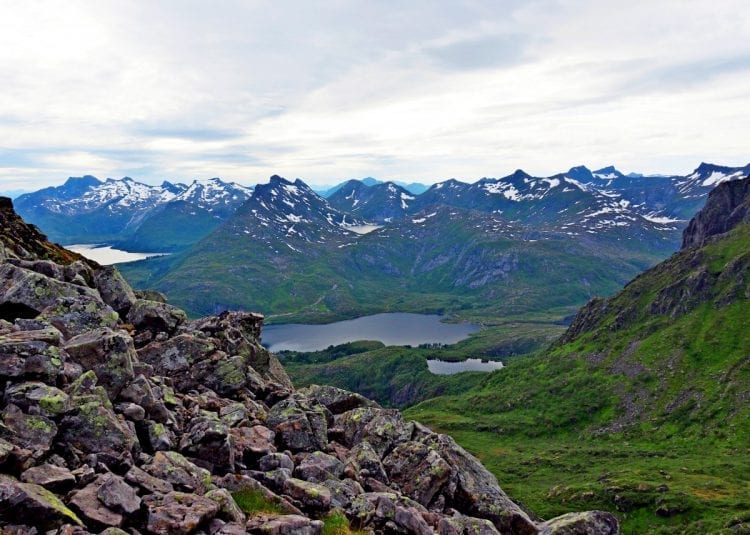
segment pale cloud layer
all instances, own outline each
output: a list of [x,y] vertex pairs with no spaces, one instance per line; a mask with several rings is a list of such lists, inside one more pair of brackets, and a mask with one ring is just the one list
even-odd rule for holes
[[472,181],[483,176],[502,176],[520,167],[534,174],[551,174],[581,163],[596,167],[612,164],[625,171],[685,174],[702,160],[739,166],[750,162],[750,13],[745,0],[435,1],[141,1],[137,2],[0,0],[0,190],[32,189],[62,182],[68,175],[131,176],[149,182],[218,176],[248,184],[264,181],[272,173],[301,178],[318,185],[361,176],[432,182],[451,177]]

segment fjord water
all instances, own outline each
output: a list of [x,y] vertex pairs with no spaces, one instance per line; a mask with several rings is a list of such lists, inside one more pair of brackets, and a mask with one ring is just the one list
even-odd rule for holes
[[135,261],[158,256],[163,256],[169,253],[147,253],[131,252],[113,248],[114,247],[92,244],[77,244],[66,246],[66,248],[102,265],[111,265],[115,264]]
[[386,345],[408,345],[415,346],[428,343],[453,344],[467,337],[472,333],[479,330],[479,326],[467,323],[455,324],[442,322],[443,316],[407,313],[383,313],[327,324],[316,325],[296,324],[269,325],[263,329],[262,343],[273,352],[288,350],[305,352],[322,350],[330,346],[360,340],[380,341]]
[[499,361],[485,361],[476,359],[468,359],[461,361],[447,361],[436,359],[427,360],[428,369],[432,374],[439,375],[451,375],[467,371],[488,372],[494,371],[504,367],[503,363]]

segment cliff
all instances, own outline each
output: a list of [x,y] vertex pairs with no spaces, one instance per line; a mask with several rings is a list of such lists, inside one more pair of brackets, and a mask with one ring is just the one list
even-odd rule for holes
[[503,493],[494,476],[452,440],[354,393],[321,385],[295,391],[278,359],[259,345],[263,318],[259,314],[232,312],[188,322],[184,312],[164,302],[140,299],[114,268],[99,267],[48,242],[38,230],[23,223],[4,199],[0,204],[4,252],[0,266],[0,375],[2,386],[0,444],[0,531],[21,534],[44,532],[66,534],[144,532],[167,535],[195,533],[228,535],[238,533],[317,534],[335,517],[369,533],[512,534],[617,534],[616,518],[604,512],[572,513],[543,523]]

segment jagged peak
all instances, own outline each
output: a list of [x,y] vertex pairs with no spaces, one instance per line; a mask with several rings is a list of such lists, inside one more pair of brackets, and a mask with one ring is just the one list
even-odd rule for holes
[[571,168],[566,174],[567,176],[576,180],[586,181],[590,181],[594,179],[592,172],[587,167],[583,165],[579,165]]

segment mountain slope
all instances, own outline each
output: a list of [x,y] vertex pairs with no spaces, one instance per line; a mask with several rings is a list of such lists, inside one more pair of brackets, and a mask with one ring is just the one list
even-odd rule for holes
[[[566,333],[552,348],[538,355],[511,361],[503,371],[493,373],[476,388],[457,396],[434,399],[408,412],[459,436],[471,450],[494,439],[506,444],[524,437],[537,457],[545,458],[557,450],[555,467],[577,462],[583,478],[601,472],[601,485],[580,484],[552,490],[548,472],[559,473],[549,464],[535,476],[540,488],[525,499],[546,504],[550,513],[570,499],[584,507],[615,505],[625,520],[624,533],[714,533],[727,526],[746,526],[750,489],[742,481],[750,436],[750,332],[747,328],[750,311],[750,223],[747,209],[750,202],[750,178],[719,184],[685,232],[683,249],[662,263],[637,277],[613,298],[594,300],[581,309]],[[493,454],[484,460],[504,467],[506,462]],[[617,452],[617,464],[596,457]],[[519,462],[523,453],[509,455],[507,462]],[[697,473],[713,480],[712,492]],[[712,462],[707,461],[705,451],[713,452]]]
[[415,199],[415,196],[400,186],[392,182],[380,183],[368,186],[359,181],[353,180],[346,183],[334,193],[327,198],[328,202],[337,209],[350,213],[373,223],[382,224],[402,219],[409,211],[410,206]]
[[126,177],[121,180],[109,179],[102,181],[90,176],[72,177],[63,185],[23,195],[16,200],[16,208],[23,217],[45,230],[51,239],[65,243],[107,243],[133,249],[138,247],[145,251],[169,251],[183,248],[203,237],[231,215],[250,195],[251,189],[215,178],[205,181],[195,181],[189,185],[165,182],[160,186],[150,186]]

